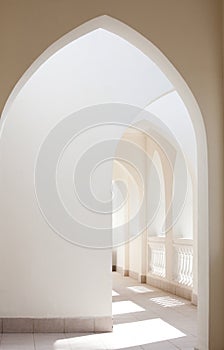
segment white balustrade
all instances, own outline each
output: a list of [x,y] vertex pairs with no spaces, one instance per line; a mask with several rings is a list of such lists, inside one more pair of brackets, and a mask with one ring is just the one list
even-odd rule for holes
[[[173,282],[183,286],[193,288],[193,240],[189,239],[175,239],[175,241],[171,242],[171,247],[167,246],[165,237],[148,237],[148,266],[149,274],[152,275],[164,278],[165,279],[167,278],[166,267],[166,254],[172,255],[172,280],[169,281]],[[169,251],[166,250],[169,249]]]
[[190,287],[194,286],[193,285],[193,240],[184,240],[179,239],[179,240],[174,242],[173,247],[173,280],[179,284]]
[[155,240],[149,240],[148,243],[149,270],[151,274],[161,277],[165,277],[166,273],[166,266],[165,247],[164,238],[159,239],[159,238]]

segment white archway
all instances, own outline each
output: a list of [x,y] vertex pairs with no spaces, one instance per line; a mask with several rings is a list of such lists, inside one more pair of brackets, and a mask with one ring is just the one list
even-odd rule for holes
[[2,114],[1,125],[1,131],[3,130],[6,119],[12,105],[19,92],[30,78],[46,60],[68,44],[82,36],[96,29],[101,28],[109,31],[125,39],[141,51],[157,64],[173,85],[186,106],[192,122],[196,136],[198,157],[197,159],[198,179],[198,207],[198,238],[199,294],[199,348],[208,348],[208,326],[209,304],[209,286],[208,275],[209,257],[208,250],[209,246],[208,231],[208,175],[206,134],[203,119],[198,105],[190,89],[175,68],[163,54],[159,49],[141,35],[131,28],[117,20],[107,16],[101,16],[84,24],[70,32],[51,46],[36,60],[19,81],[9,97]]

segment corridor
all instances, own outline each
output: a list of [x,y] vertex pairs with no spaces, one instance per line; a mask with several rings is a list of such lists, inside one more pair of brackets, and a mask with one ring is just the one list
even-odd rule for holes
[[83,334],[63,334],[3,334],[1,335],[0,350],[76,350],[81,349],[86,350],[109,349],[113,350],[123,349],[138,350],[142,349],[155,350],[168,350],[181,349],[188,350],[193,349],[196,345],[196,336],[197,332],[196,323],[197,310],[190,302],[145,284],[138,283],[133,279],[129,277],[122,277],[119,273],[113,272],[113,306],[114,328],[113,333]]

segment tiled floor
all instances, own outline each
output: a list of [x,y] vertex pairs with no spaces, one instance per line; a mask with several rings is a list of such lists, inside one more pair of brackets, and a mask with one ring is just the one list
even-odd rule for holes
[[68,350],[80,349],[87,350],[108,349],[157,350],[170,350],[179,349],[188,350],[193,349],[196,345],[196,335],[197,333],[196,320],[197,309],[187,301],[178,297],[169,294],[150,286],[138,283],[134,280],[128,277],[122,278],[118,273],[113,273],[113,303],[114,325],[113,333],[89,334],[4,334],[0,335],[0,350]]

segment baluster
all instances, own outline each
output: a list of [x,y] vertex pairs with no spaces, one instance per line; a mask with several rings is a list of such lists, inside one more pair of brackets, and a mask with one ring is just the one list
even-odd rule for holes
[[184,282],[185,286],[187,283],[187,279],[188,275],[187,277],[188,265],[188,249],[186,248],[184,248]]
[[158,256],[156,248],[154,251],[154,273],[157,274],[157,266]]
[[192,288],[193,284],[193,251],[191,248],[190,255],[191,253],[190,258],[190,285]]
[[154,264],[154,268],[155,274],[158,274],[158,253],[156,248],[154,251],[154,258],[155,256]]
[[166,253],[164,248],[163,253],[163,275],[165,278],[166,274]]
[[189,285],[189,267],[190,263],[189,259],[190,255],[189,248],[187,248],[186,251],[186,280],[185,284],[188,285]]
[[179,281],[180,265],[179,255],[179,251],[177,247],[174,248],[175,254],[175,281],[177,282]]
[[159,253],[160,251],[159,256],[159,273],[161,277],[163,274],[162,258],[162,250],[160,247]]
[[189,272],[190,262],[189,257],[190,259],[190,252],[188,247],[186,250],[186,280],[185,284],[188,285],[189,285]]
[[154,262],[155,256],[154,258],[155,253],[154,255],[154,251],[151,247],[151,272],[154,273]]
[[184,247],[183,251],[184,261],[183,276],[184,276],[183,279],[183,284],[186,284],[187,267],[187,257],[186,250]]
[[157,250],[157,275],[160,275],[160,251],[158,247]]
[[180,248],[181,260],[181,283],[183,283],[184,279],[184,253],[182,248]]
[[176,263],[176,272],[175,281],[178,282],[179,282],[180,268],[180,262],[179,251],[178,247],[175,247],[175,251]]

